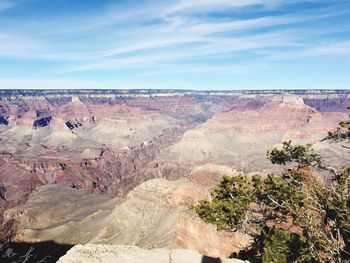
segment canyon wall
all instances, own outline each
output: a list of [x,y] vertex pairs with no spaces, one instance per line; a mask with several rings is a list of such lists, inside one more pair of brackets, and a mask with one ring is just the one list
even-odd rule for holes
[[[328,130],[335,128],[339,121],[347,118],[347,107],[350,102],[350,91],[195,91],[119,90],[72,90],[0,90],[0,221],[16,220],[20,230],[16,238],[20,241],[37,241],[54,240],[58,242],[74,244],[90,242],[106,244],[135,245],[146,248],[172,247],[183,247],[196,250],[203,254],[215,256],[227,256],[229,252],[238,250],[230,245],[216,247],[214,243],[237,244],[237,240],[245,240],[243,244],[248,244],[249,238],[218,233],[214,227],[205,225],[188,208],[206,196],[224,174],[275,172],[279,169],[266,161],[266,151],[286,140],[302,143],[311,142],[316,150],[337,166],[350,161],[342,147],[322,141]],[[138,225],[144,229],[139,234],[132,232]],[[212,242],[203,242],[203,238]]]

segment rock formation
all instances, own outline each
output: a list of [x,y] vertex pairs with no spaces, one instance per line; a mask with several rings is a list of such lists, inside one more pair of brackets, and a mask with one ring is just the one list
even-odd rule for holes
[[25,241],[37,241],[52,240],[69,244],[89,243],[119,245],[135,245],[145,249],[158,248],[172,249],[177,247],[193,249],[204,255],[225,257],[249,243],[249,237],[239,233],[220,233],[212,226],[204,224],[188,208],[199,200],[205,198],[223,174],[253,173],[257,172],[266,173],[277,169],[266,161],[265,154],[268,149],[290,139],[296,142],[312,142],[315,149],[332,161],[333,166],[341,165],[340,159],[347,163],[342,147],[320,141],[326,133],[347,117],[346,108],[350,101],[350,93],[346,91],[192,91],[126,90],[112,91],[104,90],[72,91],[42,90],[1,90],[0,98],[0,221],[17,219],[21,230],[15,239]]
[[133,246],[124,246],[102,245],[87,244],[85,245],[78,245],[69,250],[68,253],[59,259],[58,263],[92,263],[103,262],[126,263],[124,262],[133,263],[210,263],[248,263],[250,262],[236,259],[227,259],[213,258],[201,255],[195,251],[187,249],[155,249],[149,250],[143,249]]
[[87,243],[125,245],[135,245],[146,249],[157,248],[188,248],[196,250],[203,254],[215,257],[228,257],[232,252],[236,252],[250,244],[251,240],[249,236],[239,232],[234,233],[217,231],[215,226],[206,224],[197,217],[190,207],[208,196],[208,189],[200,186],[188,180],[169,181],[162,179],[154,179],[140,185],[130,192],[125,200],[120,198],[110,199],[102,195],[94,196],[85,191],[59,185],[51,185],[43,186],[31,194],[26,204],[18,206],[5,212],[5,219],[14,218],[18,223],[19,230],[14,240],[24,242],[38,242],[52,240],[58,243],[80,244]]
[[180,141],[163,150],[158,157],[163,160],[177,160],[182,163],[189,163],[204,164],[208,162],[231,166],[237,170],[248,172],[274,168],[265,158],[266,151],[272,147],[278,145],[281,141],[290,139],[296,142],[312,142],[321,153],[330,156],[340,156],[344,151],[340,146],[320,142],[325,137],[328,131],[336,127],[339,121],[348,117],[342,112],[320,112],[304,103],[302,98],[294,95],[286,94],[281,94],[272,97],[270,101],[260,105],[250,104],[240,107],[235,107],[230,110],[216,113],[210,119],[193,129],[186,131]]

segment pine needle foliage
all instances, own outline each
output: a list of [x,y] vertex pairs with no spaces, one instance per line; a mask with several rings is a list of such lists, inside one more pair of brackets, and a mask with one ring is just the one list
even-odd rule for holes
[[[293,168],[288,169],[279,176],[270,174],[263,178],[257,174],[249,179],[246,175],[234,176],[224,176],[223,181],[213,190],[211,200],[203,200],[195,207],[195,211],[205,222],[215,224],[219,230],[228,230],[232,231],[249,229],[250,225],[258,225],[260,230],[254,234],[255,243],[248,254],[254,255],[248,259],[254,262],[268,263],[272,262],[287,263],[293,262],[308,263],[326,262],[333,263],[341,263],[350,262],[350,167],[344,169],[340,172],[332,172],[333,182],[326,182],[317,178],[307,170],[311,167],[327,169],[321,157],[313,150],[311,145],[293,145],[290,140],[282,143],[282,149],[275,148],[267,152],[267,157],[273,164],[286,165],[293,165]],[[261,216],[257,223],[250,217],[252,204],[258,207]],[[288,229],[282,225],[289,225]],[[292,227],[298,231],[291,231]]]

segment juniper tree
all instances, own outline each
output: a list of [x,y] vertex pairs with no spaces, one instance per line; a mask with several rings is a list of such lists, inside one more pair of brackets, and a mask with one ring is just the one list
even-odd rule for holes
[[[349,262],[350,256],[350,167],[345,167],[339,172],[327,165],[325,160],[313,150],[311,144],[301,145],[293,145],[291,141],[282,142],[282,148],[274,148],[267,152],[267,157],[273,164],[286,166],[290,167],[278,176],[271,174],[264,178],[257,175],[250,178],[243,175],[236,177],[225,176],[222,181],[212,193],[212,200],[201,201],[195,209],[202,219],[217,226],[219,230],[227,230],[248,229],[244,226],[254,225],[259,227],[259,231],[253,233],[255,240],[252,250],[254,256],[251,260],[266,262],[332,262],[336,263]],[[350,121],[342,122],[335,131],[329,132],[325,140],[346,143],[350,141]],[[327,182],[315,176],[314,169],[328,170],[333,181]],[[258,207],[260,215],[258,222],[250,217],[252,204]],[[289,225],[288,230],[282,225]],[[290,229],[297,229],[293,233]],[[350,148],[342,144],[346,148]]]

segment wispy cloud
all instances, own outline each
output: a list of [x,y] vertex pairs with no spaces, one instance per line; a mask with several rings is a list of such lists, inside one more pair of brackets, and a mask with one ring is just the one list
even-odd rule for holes
[[329,56],[333,57],[338,56],[346,57],[350,56],[350,40],[340,40],[336,41],[331,41],[319,43],[315,45],[311,45],[300,50],[291,51],[285,52],[277,52],[279,51],[270,52],[267,59],[264,59],[265,63],[267,61],[294,60],[298,60],[302,58],[306,58],[324,56]]
[[[84,63],[78,66],[74,66],[69,70],[74,71],[90,70],[101,69],[114,69],[142,67],[146,67],[158,64],[173,63],[189,60],[202,59],[215,56],[226,56],[224,55],[251,50],[255,50],[282,46],[286,47],[296,45],[292,43],[293,37],[288,36],[288,32],[282,32],[265,33],[253,36],[239,37],[233,39],[229,38],[206,38],[198,39],[199,45],[192,45],[179,47],[175,47],[175,51],[170,49],[161,51],[158,50],[146,52],[145,54],[132,54],[124,57],[112,58],[104,58],[88,64]],[[176,40],[173,41],[175,44]]]
[[11,1],[7,0],[0,0],[0,11],[8,9],[13,8],[16,4],[15,0]]
[[[225,11],[229,8],[233,9],[234,8],[240,8],[252,6],[256,5],[271,6],[276,6],[284,1],[278,0],[237,0],[233,1],[229,0],[218,0],[214,1],[208,0],[200,0],[190,1],[182,0],[177,3],[173,5],[166,9],[163,15],[167,16],[182,13],[196,13],[207,12],[220,11],[224,10]],[[296,1],[287,0],[283,3],[294,2]]]
[[[17,61],[26,60],[55,64],[53,74],[90,74],[85,71],[117,71],[129,69],[137,71],[134,76],[159,76],[172,73],[185,74],[202,72],[208,74],[244,74],[263,70],[269,67],[270,63],[278,61],[293,61],[309,57],[349,56],[350,30],[348,23],[341,22],[338,18],[350,13],[350,4],[342,0],[333,0],[325,2],[321,0],[202,0],[187,1],[183,0],[161,1],[157,0],[150,0],[137,3],[120,1],[117,5],[79,13],[68,13],[57,16],[38,16],[33,20],[30,16],[0,17],[0,58],[12,59]],[[0,0],[0,11],[10,8],[16,8],[16,2]],[[309,7],[304,10],[300,5]]]
[[0,85],[2,89],[144,89],[182,89],[180,88],[187,89],[191,87],[187,83],[180,80],[173,80],[171,84],[166,82],[158,81],[153,81],[149,83],[145,83],[141,85],[140,81],[117,81],[119,80],[96,81],[73,78],[28,78],[24,79],[18,78],[0,78]]

